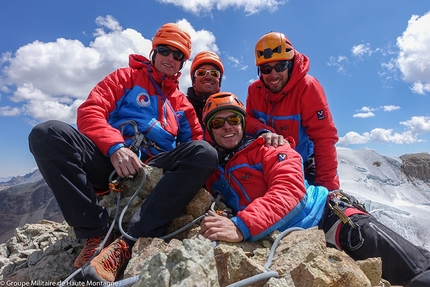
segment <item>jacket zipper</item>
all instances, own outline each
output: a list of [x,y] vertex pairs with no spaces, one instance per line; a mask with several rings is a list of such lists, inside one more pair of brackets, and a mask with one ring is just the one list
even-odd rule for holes
[[[229,163],[232,162],[235,157],[237,157],[238,154],[242,152],[242,150],[238,150],[240,151],[236,152],[226,165],[223,172],[224,174],[226,184],[227,182],[227,187],[230,188],[231,184],[231,176],[232,178],[231,172],[228,172],[229,167]],[[241,190],[242,195],[248,203],[249,204],[252,202],[249,200],[249,196]],[[242,206],[239,205],[239,201],[238,203],[239,208],[240,206],[240,210],[243,210]],[[237,193],[238,193],[238,191],[234,191]],[[252,145],[253,143],[249,144]],[[224,185],[223,186],[224,188]]]

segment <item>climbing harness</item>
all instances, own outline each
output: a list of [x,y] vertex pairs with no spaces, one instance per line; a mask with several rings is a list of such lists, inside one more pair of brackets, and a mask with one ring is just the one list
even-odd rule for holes
[[354,208],[362,212],[368,213],[367,212],[362,204],[358,202],[358,200],[354,197],[345,193],[341,189],[329,192],[327,199],[327,204],[331,211],[338,216],[341,221],[345,224],[349,224],[352,228],[356,228],[356,224],[352,222],[352,221],[346,211],[349,208]]
[[348,224],[352,227],[350,228],[355,228],[355,225],[349,217],[344,213],[342,209],[346,207],[344,202],[342,201],[334,201],[334,195],[331,199],[329,195],[327,198],[327,204],[331,211],[338,216],[341,221],[345,224]]
[[151,140],[146,138],[143,132],[139,132],[137,123],[133,120],[129,120],[122,123],[117,127],[121,132],[124,136],[124,132],[125,126],[130,125],[132,126],[134,130],[134,134],[132,138],[132,143],[128,146],[130,150],[131,150],[135,153],[136,153],[139,158],[141,157],[141,148],[145,148],[147,151],[148,155],[151,155],[150,149],[151,147],[159,151],[163,151],[162,150],[156,143]]
[[[363,205],[354,197],[345,193],[341,189],[329,192],[327,199],[327,205],[332,212],[338,217],[340,221],[337,221],[326,233],[326,237],[327,241],[335,246],[340,250],[342,249],[338,240],[339,233],[342,226],[340,223],[347,224],[350,226],[347,237],[347,245],[349,249],[353,251],[361,248],[364,243],[364,239],[361,233],[361,228],[359,224],[355,223],[351,220],[350,216],[354,214],[362,214],[367,212]],[[353,231],[356,231],[358,240],[358,243],[354,245],[352,243],[352,235]],[[329,239],[334,238],[336,239]]]

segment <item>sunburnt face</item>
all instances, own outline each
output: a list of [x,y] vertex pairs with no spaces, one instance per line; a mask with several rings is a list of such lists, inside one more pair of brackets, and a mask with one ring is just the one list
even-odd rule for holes
[[[217,129],[211,129],[214,140],[218,145],[226,149],[232,149],[236,147],[240,142],[243,136],[243,131],[242,124],[235,125],[231,125],[225,120],[224,127]],[[231,115],[237,115],[230,110],[224,110],[226,111],[221,111],[216,114],[214,118],[218,117],[225,118]]]

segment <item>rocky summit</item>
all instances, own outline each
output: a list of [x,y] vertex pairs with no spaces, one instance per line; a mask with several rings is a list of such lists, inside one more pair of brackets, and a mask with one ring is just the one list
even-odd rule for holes
[[[370,258],[364,261],[355,261],[343,252],[326,246],[325,238],[323,232],[315,228],[304,230],[290,230],[283,233],[275,232],[261,241],[234,243],[212,242],[198,235],[200,218],[210,209],[226,210],[222,204],[213,205],[214,199],[206,190],[202,188],[180,217],[176,218],[169,227],[168,231],[171,235],[164,239],[158,238],[140,238],[133,247],[132,257],[117,284],[112,286],[224,286],[232,287],[245,286],[262,286],[266,287],[293,286],[390,286],[390,283],[381,278],[381,260],[377,258]],[[46,185],[43,181],[5,188],[1,204],[2,214],[9,214],[8,220],[2,221],[9,234],[0,245],[0,282],[6,286],[102,286],[96,282],[76,282],[73,277],[74,271],[73,263],[83,246],[83,240],[77,239],[74,235],[73,229],[58,216],[59,210],[45,189]],[[398,185],[386,180],[380,169],[391,164],[398,165],[407,180],[415,183],[417,178],[427,186],[429,182],[429,154],[407,155],[402,158],[402,163],[396,161],[370,157],[371,166],[365,164],[366,156],[359,155],[360,164],[351,165],[353,158],[345,156],[340,160],[340,166],[345,186],[360,190],[373,182],[380,181],[395,187],[405,185],[402,180]],[[146,178],[141,172],[135,179],[125,181],[124,191],[120,194],[119,209],[127,208],[120,225],[126,230],[128,220],[158,181],[162,174],[160,169],[145,167]],[[116,222],[114,232],[119,234],[118,217],[114,217],[119,194],[107,194],[100,198],[100,203],[110,211],[112,221]],[[351,184],[346,179],[345,174],[351,174],[355,169],[364,175],[365,180],[351,177]],[[397,175],[388,174],[392,181]],[[353,168],[348,170],[341,166]],[[130,201],[136,191],[136,196]]]
[[[208,286],[340,286],[391,286],[381,276],[382,271],[380,258],[373,258],[363,261],[354,261],[345,253],[336,249],[326,247],[324,232],[315,228],[305,230],[299,229],[289,230],[283,233],[275,232],[263,240],[256,242],[228,243],[212,242],[198,235],[198,218],[209,209],[226,210],[222,204],[213,205],[214,199],[203,187],[181,216],[173,221],[169,228],[172,235],[163,240],[159,238],[140,238],[133,247],[132,257],[116,286],[197,286],[201,287]],[[4,282],[12,286],[55,286],[101,286],[94,282],[76,282],[72,276],[75,271],[73,261],[82,249],[83,241],[75,238],[72,228],[65,223],[43,220],[36,224],[28,224],[16,229],[13,236],[7,242],[0,245],[0,282]],[[162,174],[160,169],[146,167],[146,180],[141,173],[134,180],[127,183],[119,201],[115,195],[106,195],[99,201],[109,209],[115,209],[118,201],[121,208],[127,205],[137,189],[136,202],[143,200]],[[139,205],[132,201],[123,218],[125,227],[129,217]],[[175,232],[186,226],[182,232]]]
[[[379,258],[373,258],[363,261],[354,261],[345,253],[332,248],[327,248],[323,232],[315,228],[295,231],[287,234],[275,233],[272,236],[258,242],[233,244],[212,242],[196,234],[199,228],[193,228],[187,233],[190,238],[165,240],[157,238],[140,238],[133,248],[132,257],[126,268],[118,286],[177,286],[234,286],[284,286],[391,286],[381,278],[381,262]],[[81,283],[69,278],[74,271],[73,262],[82,247],[82,242],[71,235],[71,229],[67,224],[48,221],[42,221],[37,224],[27,224],[16,230],[14,237],[4,244],[0,245],[1,273],[0,281],[8,282],[9,286],[17,286],[26,282],[32,286],[56,286],[62,283],[66,286],[97,286],[95,282]],[[275,246],[276,238],[282,237]]]

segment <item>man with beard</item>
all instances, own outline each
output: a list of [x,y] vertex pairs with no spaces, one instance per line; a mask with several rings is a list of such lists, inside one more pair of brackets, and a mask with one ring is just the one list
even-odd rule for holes
[[[246,104],[248,130],[254,130],[263,129],[265,124],[267,129],[271,129],[285,138],[292,137],[296,144],[296,150],[302,157],[305,164],[305,176],[310,183],[324,186],[330,190],[339,189],[340,185],[337,170],[338,163],[335,145],[338,140],[337,130],[334,124],[324,91],[318,80],[308,74],[310,67],[309,58],[297,51],[293,46],[291,42],[284,34],[277,32],[270,32],[261,37],[255,47],[255,56],[259,79],[255,81],[249,86]],[[260,127],[256,127],[251,119],[256,119],[260,121]]]

